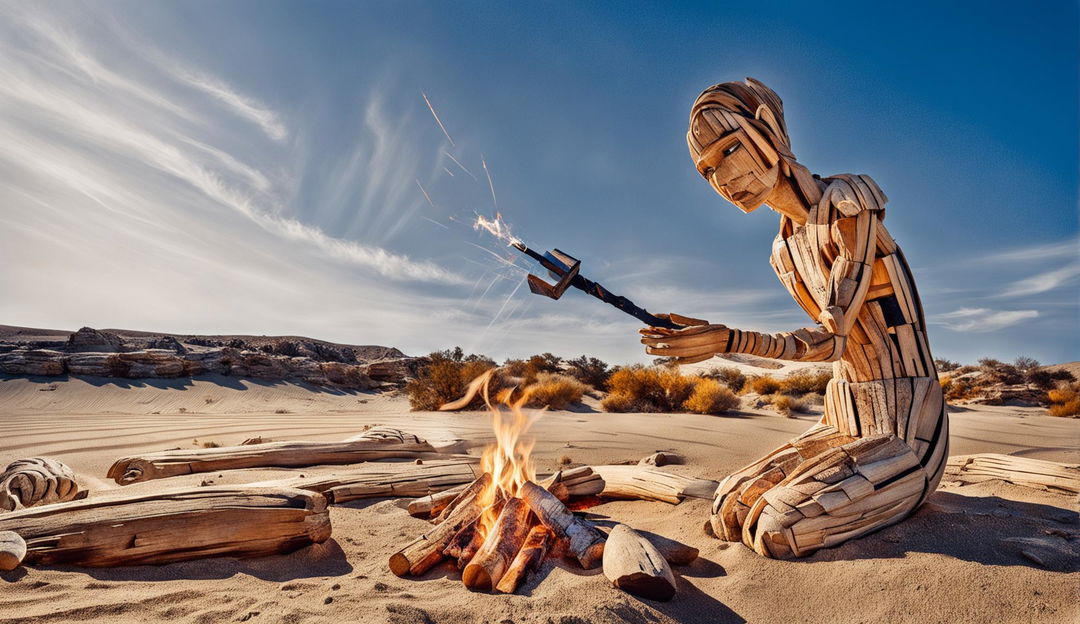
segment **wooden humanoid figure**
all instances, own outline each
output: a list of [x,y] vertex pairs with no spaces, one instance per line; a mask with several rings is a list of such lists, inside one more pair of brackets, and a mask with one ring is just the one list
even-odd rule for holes
[[780,98],[761,82],[751,79],[711,86],[694,102],[687,139],[696,167],[717,193],[747,213],[765,204],[780,215],[779,232],[772,244],[771,265],[787,290],[817,326],[769,335],[672,315],[685,329],[646,328],[642,332],[647,353],[677,358],[681,363],[699,362],[719,353],[742,353],[786,360],[833,362],[833,379],[828,383],[822,420],[802,435],[727,477],[716,490],[711,525],[718,538],[743,542],[764,556],[782,558],[804,556],[819,548],[834,546],[905,518],[935,490],[945,469],[948,447],[948,418],[926,336],[924,315],[908,263],[883,224],[886,196],[868,176],[844,174],[822,179],[812,174],[792,155]]

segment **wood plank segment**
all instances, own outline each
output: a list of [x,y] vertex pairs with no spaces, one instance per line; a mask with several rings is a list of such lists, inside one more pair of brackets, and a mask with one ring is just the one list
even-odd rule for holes
[[70,564],[91,567],[158,564],[215,556],[251,557],[288,552],[330,538],[331,528],[326,499],[318,493],[290,488],[239,486],[214,486],[182,489],[133,496],[95,497],[90,499],[35,507],[0,515],[0,531],[16,531],[27,543],[26,562],[32,564]]
[[316,442],[290,441],[228,447],[172,450],[118,459],[109,469],[107,476],[122,485],[149,480],[187,474],[260,467],[303,467],[317,465],[349,464],[388,458],[413,458],[437,456],[435,449],[422,438],[395,429],[379,427],[368,431],[358,440],[339,442]]

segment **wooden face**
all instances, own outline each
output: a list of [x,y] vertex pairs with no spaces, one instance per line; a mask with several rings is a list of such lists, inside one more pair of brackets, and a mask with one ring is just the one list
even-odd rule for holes
[[752,129],[748,130],[735,116],[718,109],[708,109],[696,115],[688,135],[688,143],[698,171],[710,184],[716,192],[745,212],[750,212],[761,206],[776,185],[779,175],[778,159],[774,153],[765,155],[759,145],[764,139],[755,142],[748,132],[757,132]]

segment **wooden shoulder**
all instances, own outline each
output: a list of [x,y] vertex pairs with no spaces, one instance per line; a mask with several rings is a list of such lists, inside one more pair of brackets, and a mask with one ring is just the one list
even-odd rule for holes
[[851,217],[865,210],[879,212],[878,219],[884,219],[883,213],[887,198],[876,183],[870,176],[855,174],[839,174],[823,180],[827,185],[822,197],[819,209],[831,209],[837,211],[836,218]]

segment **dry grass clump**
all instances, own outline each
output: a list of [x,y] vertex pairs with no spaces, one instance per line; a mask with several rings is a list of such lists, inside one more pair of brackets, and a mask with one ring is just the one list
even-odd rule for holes
[[781,384],[779,380],[771,375],[764,374],[762,375],[754,375],[747,377],[746,381],[743,387],[743,393],[754,393],[763,396],[775,394],[781,390]]
[[780,392],[790,395],[800,395],[811,393],[824,394],[827,386],[832,377],[832,372],[827,370],[819,370],[803,369],[791,373],[779,381],[780,387]]
[[[432,353],[429,357],[429,363],[420,370],[418,376],[407,384],[405,388],[412,410],[437,410],[441,405],[462,398],[469,383],[478,376],[495,366],[494,362],[486,357],[475,355],[464,355],[458,347],[457,349]],[[467,408],[478,409],[483,405],[482,397],[478,396]]]
[[1074,383],[1063,387],[1051,389],[1047,393],[1047,397],[1050,403],[1049,408],[1049,412],[1052,416],[1063,417],[1075,417],[1080,416],[1080,384]]
[[717,380],[706,378],[699,378],[696,382],[690,396],[683,404],[684,409],[690,412],[704,414],[718,414],[739,408],[740,402],[733,391]]
[[711,378],[716,380],[725,385],[734,392],[741,392],[747,381],[747,376],[739,369],[735,367],[716,367],[703,374],[703,377]]
[[807,413],[807,404],[803,399],[783,394],[775,394],[770,399],[773,408],[778,412],[789,418],[793,418],[795,413]]
[[573,404],[580,402],[588,387],[576,379],[562,374],[547,372],[537,374],[535,383],[529,386],[530,396],[528,407],[546,407],[557,410],[564,409]]
[[608,382],[610,393],[602,402],[602,408],[609,412],[674,412],[684,410],[697,413],[716,414],[738,408],[739,402],[732,391],[715,379],[683,375],[676,368],[660,367],[645,367],[637,365],[618,369],[613,373]]

